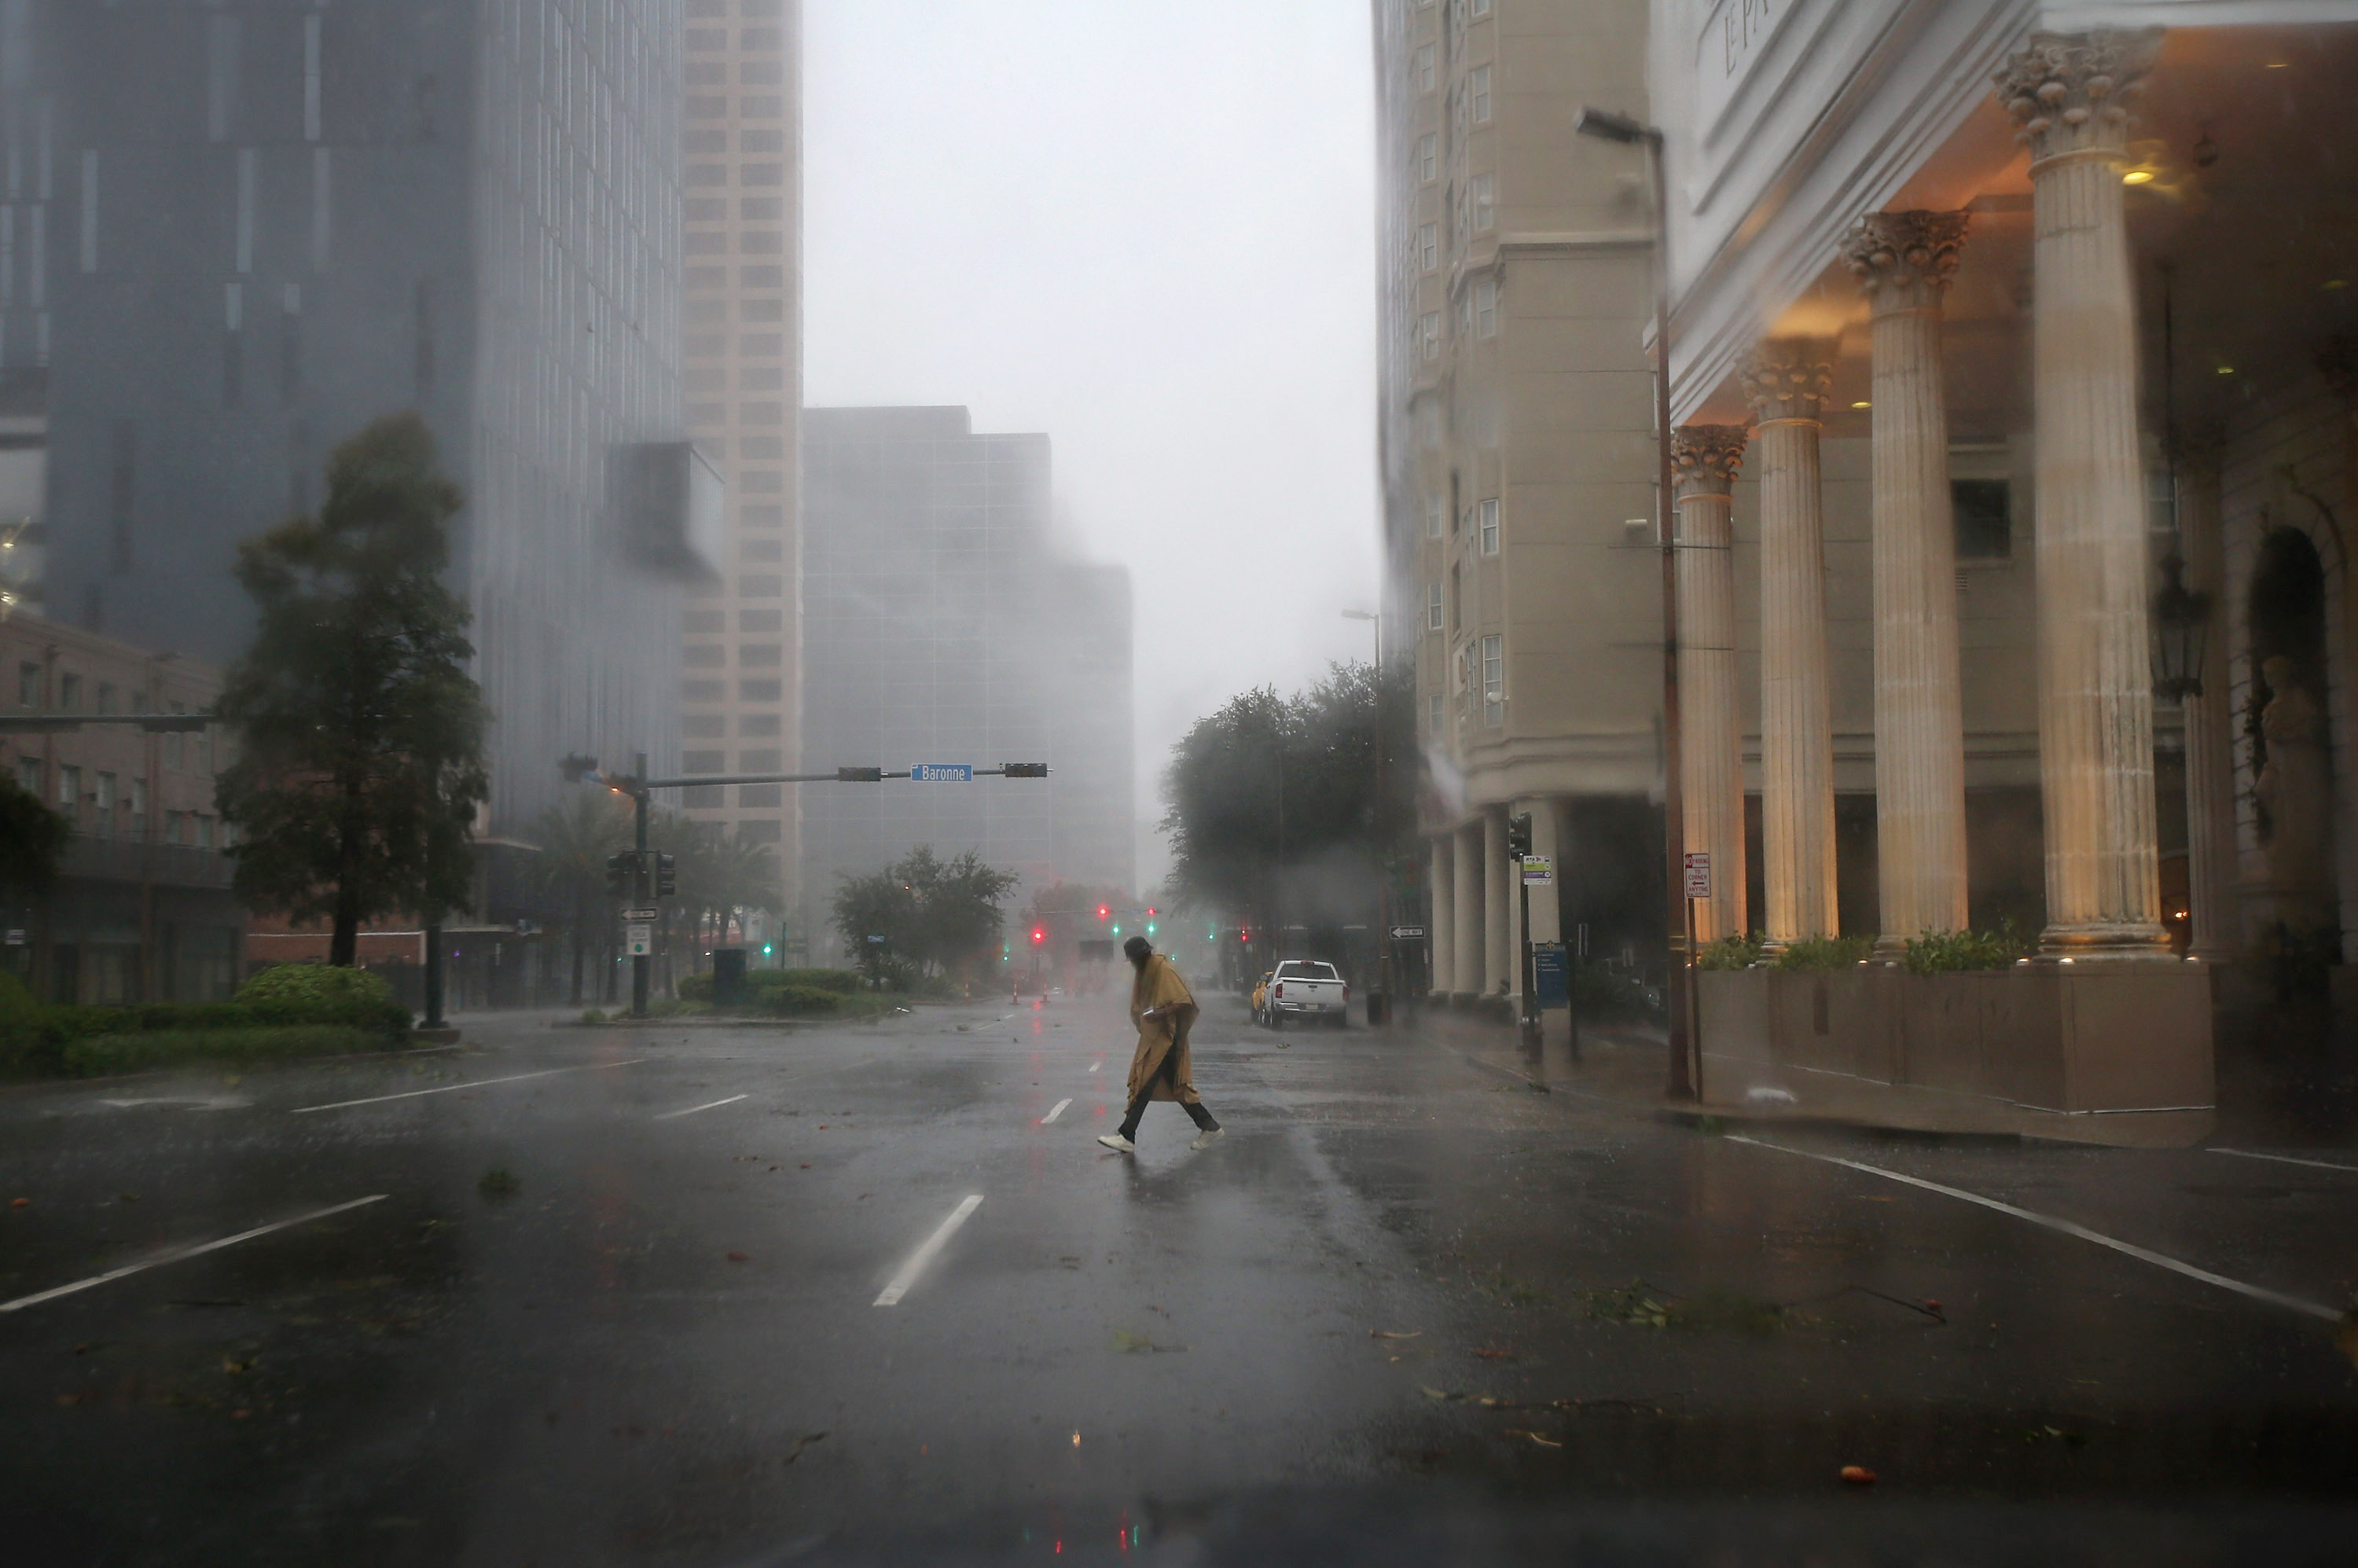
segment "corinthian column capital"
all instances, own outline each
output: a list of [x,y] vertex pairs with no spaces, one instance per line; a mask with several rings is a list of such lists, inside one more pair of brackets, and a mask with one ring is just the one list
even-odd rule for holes
[[1672,434],[1672,460],[1676,500],[1682,501],[1698,496],[1727,494],[1741,468],[1748,433],[1747,427],[1727,425],[1691,425],[1676,427]]
[[1804,420],[1816,421],[1822,418],[1824,397],[1831,388],[1833,377],[1831,344],[1805,339],[1773,339],[1761,341],[1740,367],[1739,374],[1746,395],[1758,421]]
[[2144,91],[2144,79],[2156,61],[2163,34],[2159,27],[2129,31],[2097,31],[2082,34],[2033,33],[2028,45],[1995,75],[1996,93],[2017,124],[2017,139],[2029,146],[2034,161],[2079,153],[2107,157],[2125,151],[2132,105]]
[[1843,258],[1877,310],[1936,307],[1956,269],[1969,219],[1967,212],[1919,211],[1869,213],[1861,217],[1843,243]]

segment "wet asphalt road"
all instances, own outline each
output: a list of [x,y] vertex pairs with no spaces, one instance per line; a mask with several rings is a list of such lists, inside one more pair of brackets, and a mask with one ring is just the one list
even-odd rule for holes
[[[1373,1563],[2349,1562],[2358,1552],[2358,1378],[2331,1315],[2358,1295],[2358,1152],[2253,1149],[2312,1161],[1777,1133],[1768,1148],[1659,1121],[1604,1047],[1584,1083],[1542,1096],[1425,1031],[1266,1033],[1218,998],[1196,1033],[1196,1081],[1229,1136],[1199,1154],[1176,1108],[1152,1108],[1134,1161],[1093,1143],[1117,1121],[1129,1044],[1109,1002],[926,1009],[877,1027],[584,1029],[524,1017],[471,1019],[466,1054],[27,1089],[0,1097],[0,1538],[11,1563]],[[155,1265],[49,1300],[13,1303],[154,1259]],[[298,1222],[191,1257],[175,1251],[293,1218]],[[2013,1205],[2008,1214],[1901,1176]]]

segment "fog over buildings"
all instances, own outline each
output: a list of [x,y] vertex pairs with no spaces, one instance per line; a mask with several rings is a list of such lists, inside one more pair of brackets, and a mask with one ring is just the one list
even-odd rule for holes
[[[1329,660],[1368,657],[1368,628],[1339,614],[1376,600],[1374,128],[1368,8],[1347,0],[1274,6],[1250,0],[1148,8],[1076,0],[1011,6],[978,0],[806,0],[806,401],[814,405],[942,404],[967,406],[979,431],[1044,431],[1055,446],[1056,518],[1083,557],[1129,567],[1136,597],[1136,803],[1141,822],[1160,818],[1160,776],[1177,736],[1234,693],[1267,680],[1287,689],[1321,675]],[[1141,877],[1151,884],[1164,864],[1159,836],[1141,831]]]

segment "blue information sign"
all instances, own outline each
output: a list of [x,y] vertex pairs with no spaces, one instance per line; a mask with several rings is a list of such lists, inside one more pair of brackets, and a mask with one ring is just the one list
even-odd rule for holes
[[919,763],[912,766],[910,776],[914,782],[971,782],[973,777],[973,764]]
[[1541,1010],[1562,1009],[1569,1006],[1568,988],[1569,977],[1565,946],[1560,943],[1540,943],[1532,946],[1537,1000]]

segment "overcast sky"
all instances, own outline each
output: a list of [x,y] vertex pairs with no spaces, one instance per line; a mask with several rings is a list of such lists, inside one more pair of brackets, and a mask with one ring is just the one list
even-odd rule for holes
[[[806,0],[806,400],[810,404],[964,404],[979,431],[1044,431],[1052,439],[1058,503],[1087,556],[1129,566],[1134,585],[1139,816],[1160,817],[1159,777],[1172,744],[1194,719],[1249,686],[1298,687],[1338,658],[1368,656],[1368,628],[1339,612],[1373,604],[1378,573],[1371,47],[1367,0]],[[1159,840],[1141,832],[1141,874],[1152,881],[1166,864]]]

